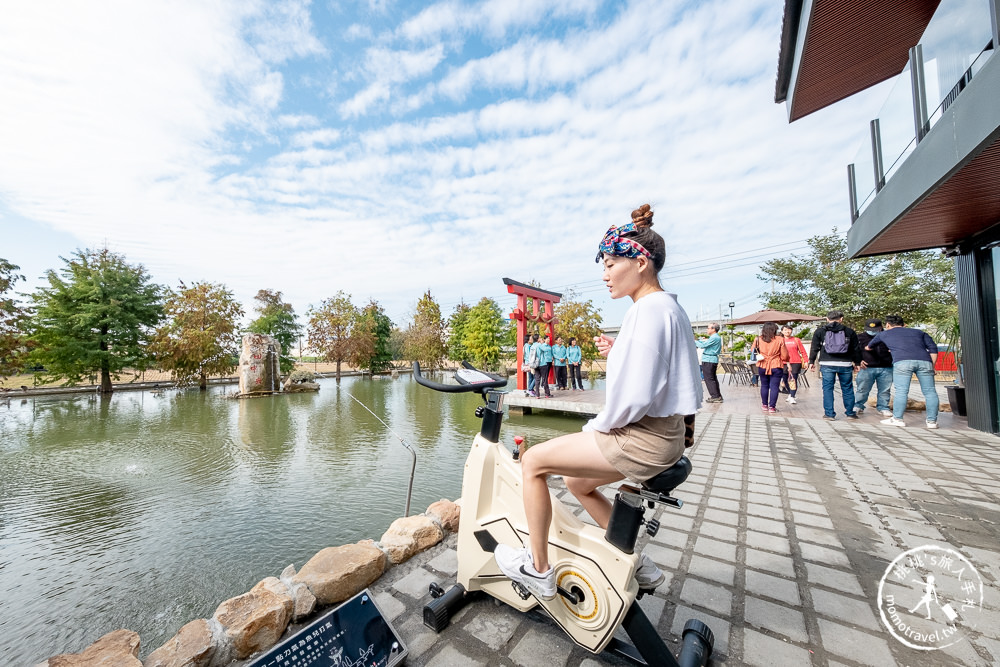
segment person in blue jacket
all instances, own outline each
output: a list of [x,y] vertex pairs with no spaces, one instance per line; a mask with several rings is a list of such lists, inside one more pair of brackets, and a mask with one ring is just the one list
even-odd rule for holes
[[561,337],[557,337],[555,343],[552,347],[552,351],[554,363],[554,371],[557,390],[565,390],[567,387],[567,365],[566,348]]
[[710,396],[704,403],[719,403],[723,402],[717,375],[717,369],[722,348],[722,340],[718,332],[720,325],[713,323],[707,326],[708,336],[704,339],[696,339],[695,345],[702,349],[701,362],[701,368],[705,384]]
[[536,333],[533,337],[532,352],[535,356],[538,362],[538,366],[535,371],[535,392],[540,399],[542,396],[542,388],[544,387],[545,398],[551,398],[551,393],[549,383],[549,374],[551,366],[553,360],[552,349],[545,337],[539,337]]
[[576,337],[570,337],[567,349],[567,355],[568,371],[572,390],[583,390],[581,371],[582,351],[578,344]]

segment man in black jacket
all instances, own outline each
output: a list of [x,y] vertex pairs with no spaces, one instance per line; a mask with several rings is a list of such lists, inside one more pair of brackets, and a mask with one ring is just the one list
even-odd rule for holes
[[827,315],[827,323],[817,329],[813,336],[810,349],[809,370],[814,370],[818,356],[822,380],[824,419],[835,420],[834,401],[834,383],[839,380],[843,397],[845,416],[850,419],[858,419],[855,409],[855,397],[853,385],[853,372],[862,362],[862,349],[855,331],[843,325],[843,312],[831,309]]
[[860,415],[864,411],[873,384],[877,387],[876,409],[883,417],[891,417],[892,413],[889,409],[890,390],[893,382],[893,359],[888,347],[880,341],[870,350],[866,349],[873,337],[883,330],[882,321],[878,319],[871,319],[866,322],[865,329],[857,334],[862,351],[861,368],[856,375],[856,401],[855,412]]

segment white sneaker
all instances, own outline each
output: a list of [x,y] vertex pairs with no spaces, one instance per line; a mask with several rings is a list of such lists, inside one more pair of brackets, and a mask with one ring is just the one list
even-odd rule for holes
[[556,595],[556,587],[554,577],[554,568],[550,566],[549,570],[544,574],[538,573],[533,564],[533,560],[529,548],[516,549],[502,544],[496,547],[494,554],[495,561],[500,569],[507,577],[523,586],[534,595],[543,600],[553,600]]
[[639,564],[635,572],[635,579],[640,589],[651,589],[655,588],[663,583],[665,579],[665,575],[651,559],[643,553],[640,557]]
[[796,398],[790,396],[790,397],[787,398],[787,402],[791,404],[796,404],[797,402]]
[[887,417],[892,417],[893,415],[892,411],[888,410],[883,410],[879,413],[883,416],[889,418]]
[[936,421],[929,421],[929,419],[926,423],[926,427],[929,429],[937,429],[938,425]]
[[902,427],[906,427],[905,421],[901,419],[897,419],[894,417],[890,417],[879,422],[882,424]]

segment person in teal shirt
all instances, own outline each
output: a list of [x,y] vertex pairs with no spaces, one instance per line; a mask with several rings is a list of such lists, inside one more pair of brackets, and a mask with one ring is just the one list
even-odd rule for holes
[[552,346],[552,351],[554,362],[554,369],[556,385],[556,390],[565,390],[567,387],[567,366],[566,347],[564,346],[562,337],[556,337],[556,344]]
[[577,339],[571,336],[567,350],[567,358],[568,368],[571,386],[573,390],[583,390],[581,372],[582,350],[577,344]]
[[[526,334],[524,337],[523,352],[523,363],[525,368],[527,368],[530,357],[531,344],[531,334]],[[533,368],[526,370],[527,387],[526,394],[531,395],[535,385],[535,376]]]
[[552,349],[546,339],[535,334],[533,338],[532,350],[538,362],[538,366],[535,372],[535,396],[542,397],[542,388],[544,387],[545,398],[552,398],[548,381],[550,369],[553,361]]
[[717,369],[722,346],[722,340],[718,333],[719,325],[712,323],[707,326],[708,336],[704,339],[697,339],[695,343],[697,347],[702,349],[701,362],[701,368],[704,381],[710,395],[704,402],[709,403],[719,403],[723,402],[717,375]]

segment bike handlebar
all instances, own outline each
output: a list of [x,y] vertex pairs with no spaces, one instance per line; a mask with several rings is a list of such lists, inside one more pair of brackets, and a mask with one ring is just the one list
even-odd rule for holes
[[460,384],[444,384],[425,378],[421,373],[419,362],[413,361],[413,368],[414,379],[419,384],[438,391],[450,393],[455,393],[476,391],[482,393],[489,389],[505,387],[507,383],[507,379],[477,369],[467,362],[463,362],[463,368],[455,371],[455,379]]

